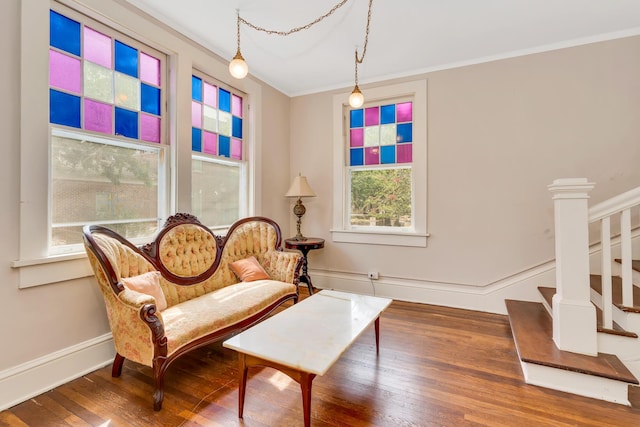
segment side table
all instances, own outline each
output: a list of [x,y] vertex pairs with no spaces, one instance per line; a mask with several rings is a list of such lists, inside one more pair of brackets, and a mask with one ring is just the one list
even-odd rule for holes
[[313,287],[310,276],[308,274],[308,262],[307,255],[310,250],[323,248],[325,239],[309,237],[304,240],[297,240],[294,238],[285,239],[285,247],[288,249],[293,249],[298,250],[302,253],[304,261],[302,267],[303,271],[299,281],[306,283],[310,294],[313,295]]

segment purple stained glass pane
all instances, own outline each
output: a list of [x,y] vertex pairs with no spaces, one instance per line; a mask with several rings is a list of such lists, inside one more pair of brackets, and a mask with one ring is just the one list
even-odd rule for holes
[[81,65],[80,60],[66,55],[50,49],[49,59],[50,63],[49,70],[49,78],[50,86],[78,94],[80,94],[81,88]]
[[365,165],[371,165],[378,164],[380,163],[379,158],[379,151],[380,151],[379,147],[366,147],[365,150]]
[[107,68],[112,68],[112,40],[111,38],[88,27],[84,27],[84,59],[103,66]]
[[113,134],[113,107],[110,105],[84,98],[84,129],[109,134]]
[[205,131],[203,139],[204,139],[204,145],[203,152],[214,155],[218,155],[217,147],[218,143],[217,138],[217,134]]
[[404,103],[400,103],[396,105],[397,117],[397,122],[407,122],[412,121],[412,102],[408,102]]
[[195,101],[192,101],[192,126],[198,128],[202,128],[202,104],[199,103]]
[[217,87],[212,85],[205,82],[204,85],[204,102],[205,104],[213,107],[217,107]]
[[361,127],[357,129],[351,129],[350,132],[350,147],[362,147],[364,143],[364,131]]
[[365,109],[365,126],[369,126],[378,125],[379,123],[379,108],[377,105],[376,107],[372,107],[368,108]]
[[236,95],[232,95],[232,113],[233,115],[238,117],[242,117],[242,98]]
[[232,138],[231,143],[231,158],[241,160],[242,158],[242,140],[234,138]]
[[157,117],[144,114],[141,114],[140,119],[140,138],[145,141],[159,143],[160,141],[160,126],[161,122],[159,118]]
[[141,52],[140,55],[140,79],[148,83],[158,86],[160,86],[160,62],[158,59]]
[[397,147],[397,163],[412,163],[412,146],[411,142],[406,144],[398,144]]

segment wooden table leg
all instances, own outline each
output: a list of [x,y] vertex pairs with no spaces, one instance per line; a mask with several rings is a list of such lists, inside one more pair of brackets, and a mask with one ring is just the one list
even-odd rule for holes
[[379,354],[379,332],[380,328],[379,323],[380,318],[378,317],[377,317],[374,324],[375,330],[376,351],[376,354]]
[[303,409],[304,427],[310,427],[311,400],[311,394],[312,382],[315,375],[304,372],[300,372],[300,376],[299,381],[301,388],[303,404]]
[[239,387],[239,418],[243,418],[243,412],[244,404],[246,389],[246,383],[248,370],[248,366],[246,364],[246,355],[243,353],[238,353],[239,361],[240,380]]

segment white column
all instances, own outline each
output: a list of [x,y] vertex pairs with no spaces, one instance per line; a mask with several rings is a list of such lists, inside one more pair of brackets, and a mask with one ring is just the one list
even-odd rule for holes
[[556,281],[556,293],[553,298],[553,338],[556,345],[561,350],[590,355],[597,355],[597,325],[595,308],[590,300],[588,219],[588,194],[595,186],[584,178],[556,179],[547,189],[553,194],[555,223]]

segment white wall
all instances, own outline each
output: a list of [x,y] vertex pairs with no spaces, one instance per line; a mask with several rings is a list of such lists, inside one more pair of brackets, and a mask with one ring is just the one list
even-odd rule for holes
[[[428,116],[416,119],[427,120],[428,206],[427,220],[430,236],[427,248],[416,248],[335,243],[331,242],[332,177],[331,127],[333,91],[294,98],[291,107],[291,140],[297,142],[292,148],[291,169],[300,164],[319,197],[307,200],[304,227],[306,235],[324,237],[327,242],[324,250],[310,252],[310,265],[318,286],[349,288],[371,289],[371,283],[362,280],[367,271],[379,270],[380,280],[374,283],[388,295],[402,297],[424,295],[421,301],[455,305],[461,294],[487,293],[486,298],[496,298],[488,289],[516,274],[554,259],[553,205],[547,187],[556,178],[585,177],[597,184],[591,195],[592,204],[640,185],[640,42],[639,36],[420,75],[428,81]],[[424,288],[448,287],[455,290],[447,299],[430,299]],[[415,292],[407,292],[401,283],[414,288]],[[410,79],[375,84],[380,86]],[[477,309],[486,306],[486,302],[478,302]],[[368,86],[361,86],[366,99]]]

